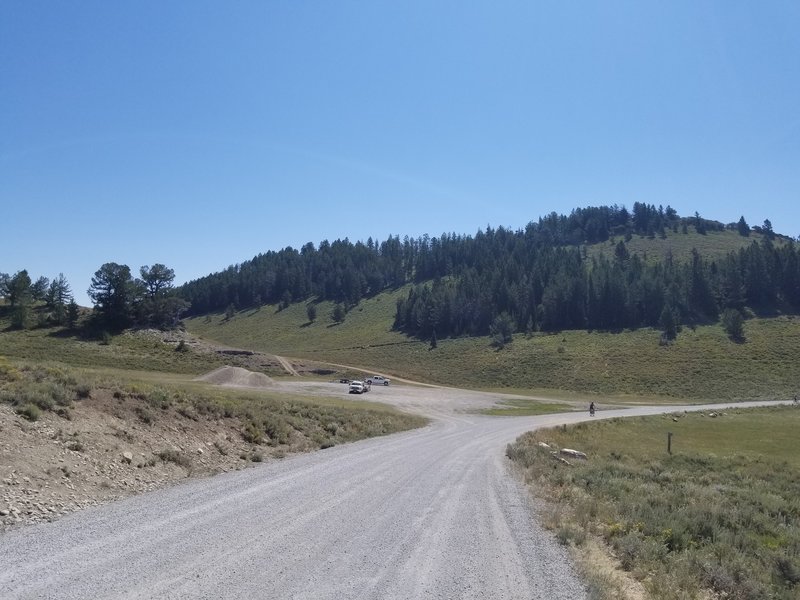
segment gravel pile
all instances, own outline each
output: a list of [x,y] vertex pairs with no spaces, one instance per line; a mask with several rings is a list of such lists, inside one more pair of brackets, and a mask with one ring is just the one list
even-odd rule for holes
[[252,387],[257,388],[270,387],[274,384],[274,380],[268,376],[262,373],[253,372],[240,367],[224,366],[197,378],[194,380],[211,383],[217,385],[237,387]]

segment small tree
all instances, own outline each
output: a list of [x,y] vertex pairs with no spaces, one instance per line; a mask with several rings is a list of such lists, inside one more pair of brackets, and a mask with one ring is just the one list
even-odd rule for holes
[[309,303],[306,310],[308,319],[311,323],[315,322],[317,315],[317,308],[315,304]]
[[233,303],[230,303],[226,309],[225,314],[225,320],[229,320],[233,318],[235,316],[236,310],[236,309]]
[[723,311],[721,318],[722,325],[725,331],[731,340],[737,342],[741,342],[745,341],[744,330],[744,320],[740,310],[730,308]]
[[513,340],[514,321],[508,313],[502,313],[495,318],[490,326],[490,334],[492,337],[492,345],[502,348]]
[[346,315],[346,311],[341,303],[336,303],[333,309],[332,318],[335,323],[340,323],[344,322]]
[[660,317],[659,322],[663,332],[662,334],[662,338],[669,341],[676,339],[678,330],[678,324],[674,312],[670,306],[665,306]]
[[741,216],[737,224],[737,229],[739,234],[744,237],[749,237],[751,230],[749,226],[746,222],[743,216]]
[[764,219],[762,230],[765,237],[769,240],[773,240],[775,236],[770,219]]
[[629,259],[630,255],[628,250],[624,242],[621,239],[615,247],[615,258],[620,261],[625,261]]
[[36,301],[40,301],[45,300],[49,286],[49,281],[47,277],[41,276],[30,286],[31,294],[32,298]]
[[71,288],[62,272],[50,284],[45,299],[47,306],[52,312],[52,318],[58,324],[63,324],[67,316],[67,306],[72,299]]
[[28,328],[31,324],[31,317],[30,304],[25,302],[15,304],[11,314],[11,327],[15,329],[23,329]]
[[67,312],[66,316],[67,324],[70,329],[74,329],[76,327],[79,316],[79,308],[77,304],[72,298],[67,306]]
[[292,301],[292,296],[290,290],[285,290],[282,295],[281,300],[279,306],[279,310],[283,310],[289,307]]
[[8,295],[9,291],[9,285],[12,278],[6,273],[0,273],[0,298],[4,298]]
[[20,270],[10,280],[7,285],[8,289],[8,298],[9,302],[12,307],[22,304],[29,304],[31,300],[31,280],[28,274],[27,270]]
[[438,345],[436,333],[435,329],[433,329],[430,344],[430,349],[436,349]]

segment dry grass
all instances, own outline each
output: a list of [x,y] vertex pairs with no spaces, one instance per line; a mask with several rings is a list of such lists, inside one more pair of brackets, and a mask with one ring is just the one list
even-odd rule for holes
[[800,369],[795,368],[800,351],[800,318],[784,317],[748,320],[745,324],[745,343],[733,343],[718,324],[683,330],[673,345],[660,346],[658,330],[644,329],[619,333],[566,331],[555,334],[516,335],[513,342],[498,352],[487,338],[440,339],[434,351],[427,344],[390,331],[396,293],[388,293],[364,302],[350,313],[344,324],[330,327],[322,322],[309,326],[301,303],[278,313],[271,307],[240,313],[225,323],[219,316],[189,320],[186,327],[195,334],[235,346],[316,360],[358,366],[425,382],[545,396],[552,396],[553,390],[567,391],[600,401],[661,403],[701,400],[771,399],[792,397],[800,387]]
[[[524,468],[535,492],[553,503],[547,519],[559,539],[576,546],[593,537],[602,538],[624,569],[640,581],[653,597],[671,599],[700,597],[709,591],[719,597],[740,599],[771,598],[782,599],[797,598],[800,591],[800,445],[797,434],[800,423],[800,408],[781,408],[733,411],[716,417],[693,413],[669,416],[603,421],[529,433],[508,448],[508,455]],[[589,454],[589,461],[574,461],[571,467],[554,460],[537,442],[545,442],[556,448],[573,447]],[[666,454],[666,432],[673,432],[673,455]]]

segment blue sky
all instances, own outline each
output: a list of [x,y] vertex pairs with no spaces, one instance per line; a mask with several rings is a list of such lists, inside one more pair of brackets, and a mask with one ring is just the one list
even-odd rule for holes
[[531,2],[336,1],[174,2],[34,2],[5,0],[0,5],[0,271],[11,273],[26,267],[33,277],[65,274],[82,305],[93,273],[105,262],[127,263],[134,270],[160,261],[175,269],[178,283],[216,271],[265,251],[329,239],[473,232],[488,225],[518,228],[544,214],[588,205],[650,203],[729,222],[743,215],[752,226],[769,218],[777,232],[800,236],[800,6],[799,2],[675,1]]

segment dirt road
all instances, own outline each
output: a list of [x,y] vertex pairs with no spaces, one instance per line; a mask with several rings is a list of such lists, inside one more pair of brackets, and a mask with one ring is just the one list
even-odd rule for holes
[[[433,598],[585,598],[585,593],[561,547],[535,523],[526,491],[509,473],[502,449],[525,430],[589,418],[584,413],[520,418],[490,418],[461,412],[493,402],[492,396],[452,390],[392,386],[371,391],[364,399],[386,401],[434,417],[434,424],[416,431],[355,443],[186,484],[73,514],[53,523],[14,530],[0,537],[0,598],[361,598],[366,599]],[[681,409],[674,407],[609,411],[601,416],[653,414]]]

